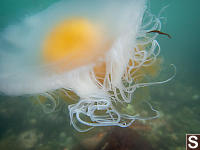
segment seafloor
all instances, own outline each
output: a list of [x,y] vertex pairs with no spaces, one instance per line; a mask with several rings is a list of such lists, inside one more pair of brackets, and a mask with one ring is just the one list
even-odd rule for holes
[[[3,150],[79,150],[109,150],[113,149],[118,150],[131,150],[135,149],[140,150],[146,149],[167,150],[181,150],[185,148],[185,133],[198,133],[200,121],[199,122],[200,96],[200,90],[196,87],[189,86],[175,78],[174,80],[164,85],[155,86],[150,88],[151,97],[150,101],[154,107],[160,111],[160,117],[156,119],[147,121],[137,121],[128,128],[112,127],[100,127],[92,130],[86,133],[79,133],[70,125],[68,113],[61,109],[55,112],[48,114],[44,113],[40,105],[34,103],[34,101],[29,98],[21,97],[14,98],[10,97],[0,97],[0,149]],[[63,107],[67,107],[64,104]]]

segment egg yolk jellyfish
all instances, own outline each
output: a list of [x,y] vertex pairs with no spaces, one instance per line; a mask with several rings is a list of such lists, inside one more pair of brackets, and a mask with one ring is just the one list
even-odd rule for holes
[[129,104],[134,105],[135,101],[133,97],[136,90],[142,87],[164,83],[172,79],[172,77],[167,80],[159,82],[143,82],[143,77],[148,73],[148,69],[158,62],[157,58],[160,52],[160,48],[156,38],[156,34],[147,34],[148,31],[161,29],[161,25],[160,20],[148,11],[145,0],[135,0],[125,1],[115,0],[103,1],[86,1],[82,2],[66,1],[61,1],[36,14],[27,16],[18,23],[10,25],[1,31],[0,40],[0,89],[1,93],[11,96],[16,96],[27,95],[34,96],[44,108],[45,112],[53,112],[56,108],[59,102],[61,92],[65,93],[65,97],[72,97],[73,93],[77,95],[76,103],[68,105],[69,114],[71,122],[75,129],[82,132],[90,129],[96,126],[115,126],[126,127],[132,124],[136,120],[144,120],[154,118],[158,116],[158,112],[149,105],[148,105],[153,114],[149,116],[145,117],[138,113],[131,114],[125,110]]

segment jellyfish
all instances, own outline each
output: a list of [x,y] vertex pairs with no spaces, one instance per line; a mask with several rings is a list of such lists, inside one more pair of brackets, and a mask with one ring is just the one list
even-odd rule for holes
[[[68,1],[62,0],[53,4],[47,8],[35,14],[31,14],[26,16],[19,21],[9,25],[0,31],[0,93],[11,96],[21,96],[25,95],[36,97],[44,108],[46,112],[50,112],[54,111],[59,102],[60,95],[54,91],[64,92],[66,97],[70,97],[73,92],[77,95],[77,99],[73,104],[69,104],[68,107],[70,122],[76,130],[82,132],[87,131],[97,126],[113,126],[128,127],[136,120],[143,120],[155,118],[160,114],[149,103],[149,108],[156,114],[149,117],[143,117],[139,114],[133,115],[117,109],[118,106],[121,109],[126,104],[134,103],[133,96],[136,90],[143,87],[167,82],[173,78],[173,76],[166,80],[157,82],[142,82],[142,79],[146,72],[144,68],[150,68],[153,64],[157,63],[157,58],[160,52],[160,47],[156,39],[157,34],[147,34],[149,31],[161,29],[161,22],[159,18],[152,14],[148,9],[146,0],[129,0],[125,2],[120,0],[84,1]],[[51,108],[46,103],[51,102]],[[87,126],[82,129],[82,125]]]

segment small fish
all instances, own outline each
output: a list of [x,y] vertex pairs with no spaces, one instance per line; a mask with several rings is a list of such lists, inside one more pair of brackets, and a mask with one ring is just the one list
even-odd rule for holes
[[171,36],[169,34],[162,32],[158,30],[153,30],[146,33],[156,33],[168,36],[168,38],[170,38],[171,40]]

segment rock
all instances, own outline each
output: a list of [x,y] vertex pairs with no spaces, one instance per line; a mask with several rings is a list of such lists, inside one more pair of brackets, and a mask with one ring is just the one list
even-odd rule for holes
[[40,137],[41,139],[42,135],[43,134],[39,134],[35,131],[37,130],[31,129],[33,130],[29,130],[24,132],[20,134],[18,140],[22,147],[26,148],[24,149],[29,149],[33,148],[38,141]]

